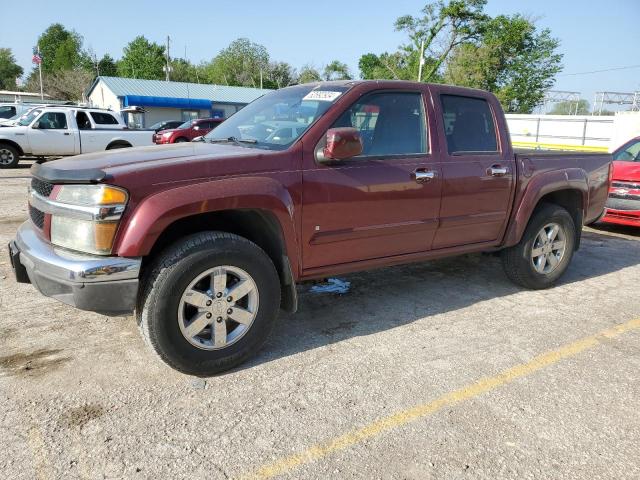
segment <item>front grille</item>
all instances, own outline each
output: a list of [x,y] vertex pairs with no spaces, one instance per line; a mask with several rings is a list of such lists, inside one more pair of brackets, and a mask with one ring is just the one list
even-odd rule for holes
[[41,211],[29,205],[29,213],[32,223],[41,229],[44,227],[44,220],[45,216],[44,212]]
[[622,211],[640,211],[640,199],[628,199],[609,197],[606,203],[606,208]]
[[54,187],[54,185],[50,183],[42,181],[36,178],[32,178],[31,183],[31,187],[35,192],[44,197],[49,197]]

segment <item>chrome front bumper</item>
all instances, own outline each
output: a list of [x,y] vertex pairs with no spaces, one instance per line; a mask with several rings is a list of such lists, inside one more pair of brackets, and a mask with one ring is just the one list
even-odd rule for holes
[[52,245],[43,239],[34,228],[31,222],[26,222],[19,227],[15,240],[9,244],[9,252],[18,282],[30,282],[43,294],[83,310],[93,311],[110,315],[130,314],[135,308],[141,264],[141,258],[126,258],[75,253]]

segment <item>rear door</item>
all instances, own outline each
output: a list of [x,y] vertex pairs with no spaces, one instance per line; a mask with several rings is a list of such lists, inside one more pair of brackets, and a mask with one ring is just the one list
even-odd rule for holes
[[440,213],[440,223],[433,244],[433,249],[480,243],[494,243],[500,241],[505,230],[511,207],[515,175],[515,161],[510,149],[505,146],[501,148],[501,138],[496,126],[499,112],[486,98],[470,96],[466,94],[437,94],[435,99],[441,120],[439,125],[446,140],[442,146],[442,201]]
[[37,120],[33,122],[28,130],[28,138],[31,149],[31,153],[35,155],[51,156],[58,155],[72,155],[76,153],[76,137],[77,131],[72,126],[67,112],[63,110],[52,110],[46,109]]
[[431,153],[427,123],[425,98],[420,91],[384,91],[364,95],[339,116],[331,127],[354,127],[359,129],[364,145],[363,154],[337,164],[318,164],[313,160],[308,161],[303,172],[303,269],[309,269],[370,259],[425,251],[429,249],[436,229],[440,202],[440,168],[438,160]]

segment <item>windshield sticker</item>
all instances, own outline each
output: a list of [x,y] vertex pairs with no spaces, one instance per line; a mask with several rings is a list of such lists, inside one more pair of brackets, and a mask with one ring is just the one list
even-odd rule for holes
[[332,91],[315,90],[308,93],[302,100],[308,100],[323,101],[332,102],[342,94],[342,92]]

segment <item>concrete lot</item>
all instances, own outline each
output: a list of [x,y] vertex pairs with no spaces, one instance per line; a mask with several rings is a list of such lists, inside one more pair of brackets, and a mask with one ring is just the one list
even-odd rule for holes
[[239,477],[405,479],[501,478],[640,478],[640,273],[640,234],[628,229],[586,230],[582,246],[562,283],[552,290],[533,292],[517,288],[506,280],[497,257],[476,255],[346,276],[352,290],[341,296],[302,293],[300,313],[292,316],[282,315],[264,351],[242,368],[207,381],[184,376],[157,362],[144,345],[132,318],[109,318],[76,310],[39,295],[30,285],[16,285],[8,262],[6,245],[26,215],[27,168],[0,171],[0,479],[133,478],[235,478]]

